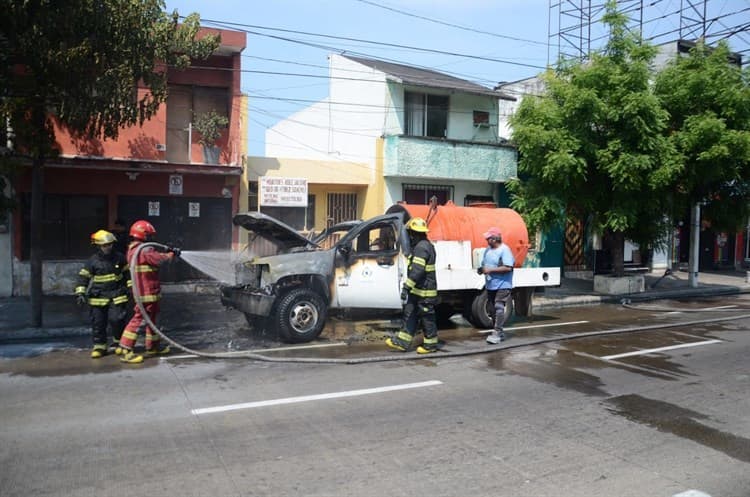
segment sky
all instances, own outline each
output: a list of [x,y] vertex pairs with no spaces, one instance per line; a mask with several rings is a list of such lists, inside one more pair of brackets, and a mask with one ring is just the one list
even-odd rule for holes
[[[249,155],[264,156],[266,128],[328,95],[328,54],[345,51],[350,54],[429,68],[492,87],[499,82],[523,79],[542,72],[549,61],[555,62],[558,52],[558,39],[554,36],[548,46],[549,32],[559,32],[559,17],[556,10],[550,17],[549,0],[212,0],[171,0],[166,2],[167,11],[177,10],[182,15],[198,12],[204,26],[248,31],[246,48],[243,53],[242,91],[249,95]],[[684,0],[651,0],[650,22],[643,27],[647,37],[679,28],[679,17],[674,15]],[[721,21],[730,24],[750,23],[750,10],[747,0],[709,0],[709,8],[717,14],[737,12],[736,16]],[[306,100],[297,103],[288,99]],[[640,3],[629,0],[621,3]]]

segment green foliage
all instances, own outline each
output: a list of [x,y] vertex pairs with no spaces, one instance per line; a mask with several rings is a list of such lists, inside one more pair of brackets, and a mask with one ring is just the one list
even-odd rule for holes
[[715,229],[732,231],[743,225],[747,218],[750,204],[750,89],[747,78],[738,67],[728,62],[730,53],[728,46],[723,43],[710,49],[699,43],[690,53],[671,62],[656,78],[655,92],[669,113],[669,142],[678,154],[683,165],[682,174],[674,179],[675,207],[683,211],[696,202],[703,202],[703,216],[710,220]]
[[593,54],[586,63],[560,64],[556,71],[549,71],[543,76],[547,92],[541,97],[525,97],[518,111],[511,119],[513,139],[519,150],[519,179],[508,185],[514,199],[511,205],[520,211],[531,226],[545,229],[560,224],[566,215],[589,220],[597,231],[621,234],[634,241],[651,246],[661,243],[666,232],[664,216],[668,211],[670,181],[681,169],[675,158],[674,145],[664,135],[669,117],[652,91],[650,84],[650,66],[656,50],[639,40],[625,29],[626,19],[615,10],[614,3],[610,2],[604,19],[610,28],[610,37],[603,53]]
[[211,147],[215,145],[216,141],[221,135],[223,129],[227,127],[229,121],[227,117],[218,113],[214,110],[196,115],[193,124],[193,128],[201,134],[197,142],[206,147]]

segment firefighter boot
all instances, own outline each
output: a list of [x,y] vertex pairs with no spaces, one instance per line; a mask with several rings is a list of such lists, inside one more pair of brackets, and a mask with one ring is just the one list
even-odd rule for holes
[[418,354],[427,354],[437,352],[439,349],[439,342],[437,336],[430,338],[425,337],[422,344],[418,346],[416,350]]
[[167,355],[171,352],[170,346],[166,345],[160,348],[154,348],[146,350],[146,355],[147,357],[151,357],[159,355]]
[[119,341],[113,341],[113,342],[110,346],[114,354],[119,356],[122,355],[125,349],[124,349],[119,345]]
[[411,343],[412,337],[407,332],[403,331],[399,331],[396,336],[387,338],[385,342],[388,347],[399,351],[404,352],[408,351]]
[[142,363],[144,359],[142,355],[138,354],[131,350],[123,348],[123,352],[119,360],[124,363],[135,364]]
[[90,357],[94,359],[97,359],[103,357],[107,352],[106,345],[100,344],[95,344],[91,352]]

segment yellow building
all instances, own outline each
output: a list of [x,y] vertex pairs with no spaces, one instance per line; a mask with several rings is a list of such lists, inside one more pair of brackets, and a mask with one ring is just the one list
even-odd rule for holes
[[[248,157],[243,173],[243,190],[246,190],[246,197],[240,205],[245,210],[254,211],[258,210],[276,218],[303,232],[320,232],[328,226],[343,221],[355,219],[365,219],[383,213],[382,174],[378,174],[368,164],[344,161],[262,157]],[[307,180],[308,192],[308,208],[300,207],[258,206],[258,186],[260,177],[289,178],[299,178]],[[242,230],[240,236],[240,246],[247,244],[247,233]]]

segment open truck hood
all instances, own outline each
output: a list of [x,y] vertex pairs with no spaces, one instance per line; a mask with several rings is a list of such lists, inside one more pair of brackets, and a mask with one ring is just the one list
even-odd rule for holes
[[244,228],[262,237],[271,241],[287,250],[294,248],[306,247],[309,248],[318,248],[317,244],[306,238],[299,233],[293,228],[275,218],[259,212],[247,212],[236,214],[233,218],[233,224]]

